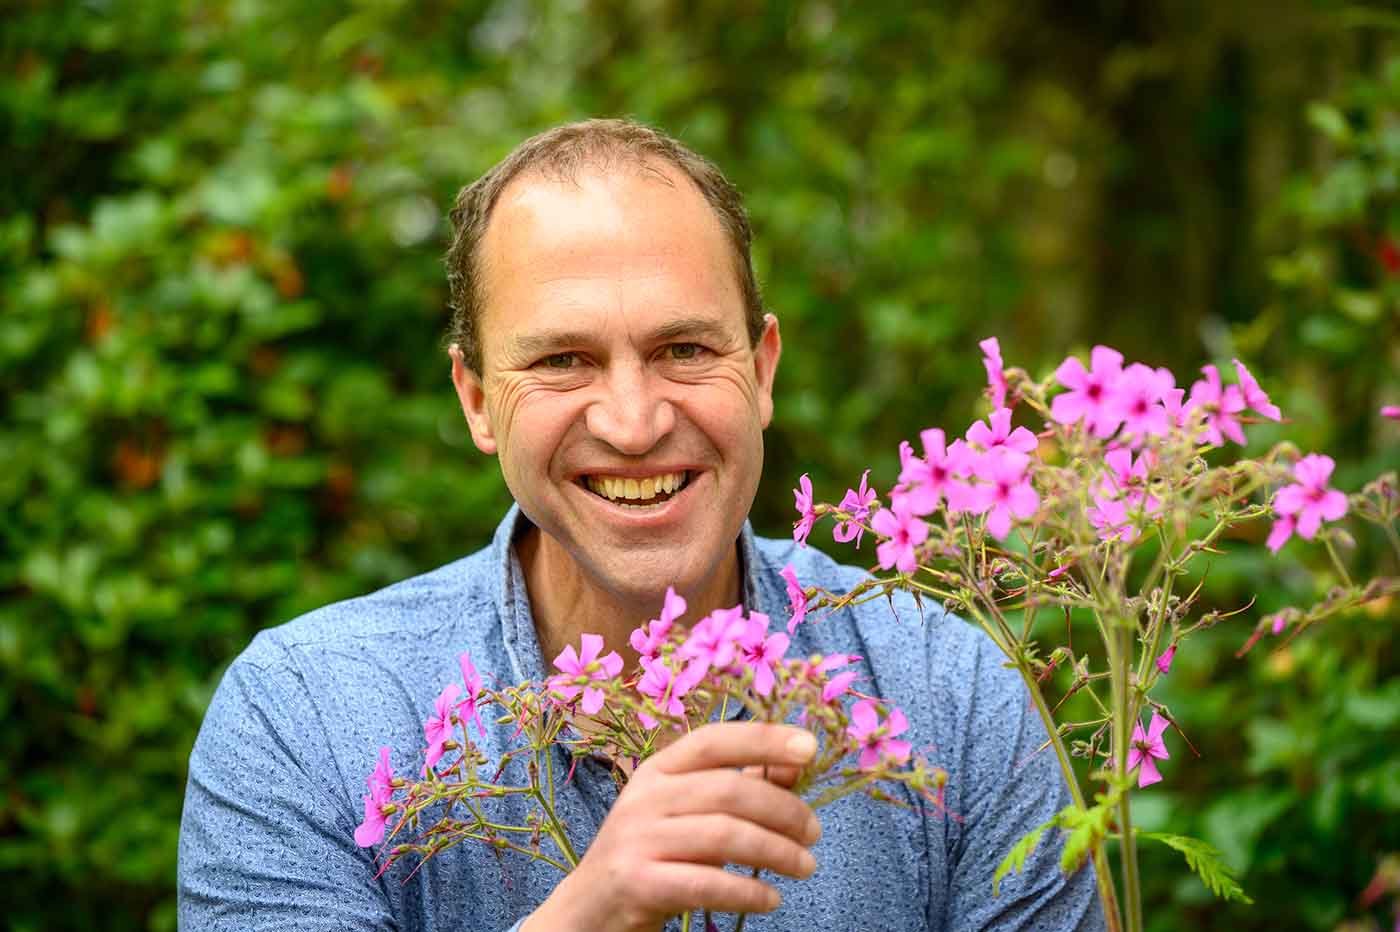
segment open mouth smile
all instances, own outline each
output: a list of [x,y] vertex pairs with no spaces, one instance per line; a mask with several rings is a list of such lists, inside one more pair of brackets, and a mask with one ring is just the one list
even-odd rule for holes
[[663,473],[641,478],[606,476],[583,476],[578,483],[602,499],[626,509],[635,510],[651,508],[666,503],[687,486],[693,475],[688,471]]

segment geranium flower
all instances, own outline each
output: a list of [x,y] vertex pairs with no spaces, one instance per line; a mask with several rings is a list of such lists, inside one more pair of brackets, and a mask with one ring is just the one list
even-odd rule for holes
[[[1347,498],[1342,492],[1329,488],[1327,484],[1335,465],[1331,458],[1320,454],[1308,454],[1294,466],[1294,476],[1299,481],[1280,490],[1274,500],[1273,508],[1279,519],[1274,525],[1269,538],[1270,549],[1276,552],[1293,532],[1310,541],[1315,536],[1322,522],[1337,520],[1344,516],[1347,510]],[[1292,517],[1295,523],[1290,525],[1283,522]]]
[[790,604],[791,616],[787,625],[787,630],[790,636],[804,619],[807,611],[807,602],[805,591],[798,581],[793,565],[787,564],[779,575],[785,580],[787,592]]
[[1038,445],[1038,441],[1034,433],[1024,427],[1018,427],[1012,432],[1010,425],[1012,414],[1009,408],[1000,408],[992,413],[986,422],[980,420],[971,425],[966,435],[966,439],[969,444],[986,452],[996,448],[1005,448],[1027,454],[1034,453]]
[[1177,648],[1177,643],[1172,643],[1160,656],[1155,659],[1155,663],[1160,673],[1164,675],[1169,674],[1170,670]]
[[877,512],[872,520],[872,528],[878,535],[888,539],[877,546],[877,558],[881,570],[896,567],[901,573],[914,573],[918,567],[916,548],[928,538],[929,526],[914,514],[906,497],[895,495],[891,507]]
[[1175,387],[1174,378],[1169,370],[1164,368],[1154,369],[1140,363],[1133,363],[1124,370],[1117,384],[1114,399],[1117,414],[1123,421],[1122,430],[1139,443],[1147,436],[1163,436],[1168,432],[1169,424],[1168,414],[1163,402],[1167,393]]
[[1121,422],[1121,416],[1116,409],[1117,384],[1122,374],[1122,354],[1101,344],[1091,350],[1091,369],[1086,371],[1082,363],[1074,356],[1067,358],[1056,370],[1056,379],[1070,390],[1056,396],[1052,403],[1052,417],[1057,423],[1070,424],[1085,420],[1094,435],[1100,438],[1110,437]]
[[737,640],[746,627],[742,605],[726,609],[718,609],[696,623],[679,652],[680,656],[691,661],[693,666],[702,673],[712,667],[721,670],[728,668],[734,662],[737,646]]
[[390,748],[386,746],[380,748],[380,758],[376,767],[367,778],[369,795],[364,796],[364,819],[353,835],[359,847],[371,847],[382,841],[385,833],[386,818],[382,809],[391,800],[393,773],[389,760]]
[[[644,673],[636,687],[638,692],[651,698],[670,716],[680,718],[685,714],[683,699],[695,686],[703,676],[704,671],[690,665],[678,671],[666,661],[658,658],[642,658],[641,663]],[[638,717],[645,727],[654,728],[658,721],[644,712],[639,712]]]
[[459,665],[465,685],[464,699],[458,704],[457,713],[460,721],[464,723],[470,718],[476,722],[479,734],[484,739],[485,729],[478,708],[478,703],[482,689],[482,679],[475,667],[468,651],[459,655]]
[[909,442],[900,442],[901,470],[896,494],[905,497],[910,513],[921,516],[931,514],[945,496],[949,499],[951,510],[955,487],[963,485],[954,479],[964,465],[966,448],[958,440],[950,447],[945,447],[945,435],[941,429],[934,428],[921,431],[920,436],[924,451],[923,458],[915,456]]
[[790,643],[788,635],[781,633],[768,634],[769,616],[759,612],[753,612],[748,617],[743,632],[737,640],[737,651],[740,663],[754,674],[754,689],[760,695],[766,697],[771,693],[775,682],[774,665],[780,663]]
[[1008,389],[1008,385],[1004,376],[1004,366],[997,337],[989,337],[978,343],[984,354],[983,363],[987,373],[989,386],[988,390],[993,408],[1001,408],[1005,406]]
[[1381,416],[1392,419],[1400,420],[1400,406],[1394,405],[1388,405],[1380,408],[1380,412]]
[[806,546],[806,542],[815,521],[816,517],[813,505],[813,490],[808,474],[803,474],[799,480],[799,487],[794,490],[795,507],[799,514],[799,518],[794,524],[793,539],[800,546]]
[[1241,424],[1236,416],[1247,406],[1239,386],[1222,386],[1218,370],[1214,365],[1205,365],[1201,370],[1207,377],[1192,384],[1189,404],[1194,408],[1200,408],[1206,413],[1206,417],[1202,435],[1206,441],[1215,446],[1223,446],[1225,437],[1243,446],[1247,442]]
[[685,599],[675,592],[674,588],[668,586],[659,618],[650,620],[646,625],[633,630],[629,637],[629,643],[643,659],[653,659],[659,655],[661,649],[664,645],[675,620],[685,613],[687,606]]
[[1140,788],[1153,784],[1163,779],[1156,766],[1156,759],[1166,760],[1170,757],[1163,740],[1163,734],[1170,723],[1155,710],[1145,733],[1140,722],[1136,723],[1128,755],[1127,765],[1129,770],[1140,767],[1138,784]]
[[1094,505],[1087,509],[1086,514],[1091,524],[1096,528],[1098,537],[1103,541],[1120,540],[1125,544],[1131,542],[1139,536],[1139,529],[1129,520],[1127,503],[1118,499],[1100,495],[1094,497]]
[[435,766],[444,753],[444,744],[453,737],[451,717],[453,704],[460,692],[458,685],[453,683],[445,687],[435,701],[435,714],[427,720],[424,726],[425,738],[429,743],[426,753],[425,772]]
[[1281,420],[1281,411],[1276,405],[1272,404],[1268,396],[1261,388],[1256,380],[1240,360],[1234,358],[1233,363],[1236,369],[1245,404],[1251,409],[1267,418],[1277,422]]
[[874,700],[865,699],[855,703],[851,711],[851,722],[846,731],[860,750],[859,765],[862,769],[869,770],[878,767],[882,758],[903,764],[910,758],[911,743],[895,738],[907,730],[908,724],[904,713],[896,707],[892,707],[886,720],[881,724]]
[[858,490],[849,488],[838,506],[839,510],[852,516],[849,521],[838,522],[833,529],[833,538],[838,542],[844,543],[854,539],[858,550],[865,530],[863,525],[869,518],[870,506],[877,496],[875,491],[868,488],[868,477],[870,470],[866,469],[862,475]]
[[594,715],[602,706],[606,697],[603,690],[589,684],[615,677],[621,672],[623,664],[621,657],[614,651],[600,658],[604,642],[600,635],[584,633],[581,637],[581,648],[577,653],[572,645],[567,645],[553,662],[554,666],[562,672],[549,680],[550,690],[567,703],[583,692],[581,708],[585,714]]
[[978,477],[985,482],[973,487],[970,510],[979,513],[988,512],[987,531],[998,539],[1004,539],[1009,533],[1013,518],[1026,519],[1033,515],[1039,504],[1039,499],[1030,482],[1027,468],[1031,459],[1027,455],[1003,448],[997,448],[979,459],[975,465]]

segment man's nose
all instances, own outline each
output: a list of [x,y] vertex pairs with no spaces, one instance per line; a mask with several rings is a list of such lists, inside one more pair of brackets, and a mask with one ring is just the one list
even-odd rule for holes
[[613,369],[601,385],[601,395],[590,404],[586,413],[586,425],[592,435],[607,443],[619,452],[628,455],[642,455],[654,449],[674,427],[675,412],[671,402],[665,395],[662,388],[644,367],[627,366]]

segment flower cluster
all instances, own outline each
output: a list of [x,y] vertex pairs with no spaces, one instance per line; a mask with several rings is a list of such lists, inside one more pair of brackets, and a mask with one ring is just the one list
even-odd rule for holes
[[[1245,649],[1265,633],[1297,632],[1326,618],[1400,590],[1400,578],[1352,583],[1333,544],[1350,540],[1343,530],[1326,526],[1350,514],[1382,525],[1400,557],[1400,501],[1393,476],[1383,477],[1352,498],[1330,486],[1334,460],[1282,443],[1254,459],[1243,454],[1253,424],[1283,421],[1283,413],[1244,363],[1235,359],[1228,373],[1208,364],[1188,386],[1167,369],[1129,361],[1109,346],[1093,346],[1087,363],[1071,355],[1041,381],[1005,364],[998,339],[980,341],[991,411],[958,434],[933,426],[900,445],[898,478],[884,494],[869,485],[869,469],[835,506],[822,503],[805,474],[794,494],[799,514],[793,537],[803,544],[824,515],[834,518],[833,539],[859,542],[864,530],[876,536],[875,569],[887,571],[842,594],[803,589],[792,575],[787,586],[795,617],[902,589],[933,599],[980,627],[1020,673],[1043,722],[1075,804],[1053,823],[1088,840],[1077,847],[1093,860],[1111,929],[1118,920],[1115,886],[1105,853],[1110,823],[1130,838],[1130,793],[1164,780],[1158,763],[1169,760],[1168,729],[1188,740],[1169,710],[1151,694],[1191,635],[1248,609],[1201,611],[1201,585],[1177,590],[1229,537],[1261,539],[1259,522],[1272,519],[1265,545],[1276,554],[1292,536],[1322,541],[1342,584],[1311,609],[1280,609],[1261,620]],[[856,704],[847,735],[860,743],[862,763],[900,756],[904,723],[894,710],[882,721],[873,708]],[[1079,655],[1068,642],[1050,649],[1036,637],[1038,614],[1047,610],[1069,623],[1091,617],[1104,649]],[[1083,756],[1107,789],[1092,796],[1081,788],[1069,759]],[[1057,720],[1062,707],[1075,710],[1074,721]],[[1052,702],[1044,693],[1059,684],[1064,694]],[[1124,882],[1136,887],[1135,858]],[[1385,407],[1382,416],[1400,419],[1400,408]]]

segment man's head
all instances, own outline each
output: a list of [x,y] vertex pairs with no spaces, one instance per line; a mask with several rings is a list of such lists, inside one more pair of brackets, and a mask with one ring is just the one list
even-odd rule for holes
[[[570,142],[572,156],[519,166],[481,214],[453,212],[460,244],[465,224],[480,224],[468,262],[479,301],[470,319],[478,364],[470,365],[465,347],[453,346],[453,376],[476,446],[498,457],[508,487],[526,515],[545,533],[539,539],[564,591],[587,587],[622,602],[645,603],[673,583],[691,598],[732,599],[736,575],[735,541],[756,492],[763,457],[762,432],[772,414],[771,388],[781,347],[775,318],[755,315],[757,297],[747,260],[748,227],[741,224],[742,259],[738,258],[733,223],[744,218],[737,194],[714,170],[708,190],[672,158],[660,158],[649,147],[661,145],[695,165],[702,162],[673,141],[625,123],[598,122],[553,131],[562,139],[600,127],[601,138]],[[733,211],[718,210],[713,195],[721,184]],[[501,165],[509,165],[540,144],[537,136]],[[645,148],[622,144],[632,138],[651,140]]]
[[518,145],[507,157],[458,194],[450,216],[453,235],[445,260],[452,313],[448,342],[459,347],[468,367],[480,375],[482,362],[479,329],[480,312],[487,299],[479,247],[501,193],[518,177],[529,175],[571,183],[582,171],[656,171],[663,166],[676,170],[694,184],[714,212],[732,248],[736,275],[741,289],[750,341],[755,344],[762,332],[764,313],[751,259],[751,231],[740,193],[711,162],[672,138],[649,127],[626,120],[596,119],[567,124],[539,134]]

